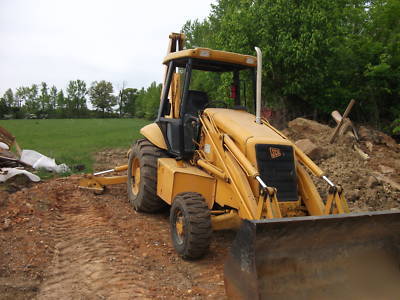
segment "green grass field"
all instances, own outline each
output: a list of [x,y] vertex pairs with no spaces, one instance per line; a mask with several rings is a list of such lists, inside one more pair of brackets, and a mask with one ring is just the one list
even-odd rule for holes
[[139,132],[140,128],[149,123],[149,121],[140,119],[45,119],[41,120],[0,120],[0,126],[4,127],[12,133],[17,139],[18,143],[22,149],[28,149],[37,151],[43,154],[56,159],[56,163],[65,163],[71,167],[82,163],[86,168],[85,172],[91,171],[93,163],[93,154],[98,151],[107,148],[129,148],[132,142],[141,136]]

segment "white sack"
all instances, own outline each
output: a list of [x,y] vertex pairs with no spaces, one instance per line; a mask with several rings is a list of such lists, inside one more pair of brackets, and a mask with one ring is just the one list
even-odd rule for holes
[[63,164],[57,165],[54,159],[46,156],[36,151],[32,150],[23,150],[21,156],[21,161],[31,166],[35,169],[44,169],[49,171],[53,171],[58,173],[62,173],[70,171],[70,170],[67,165]]
[[40,177],[25,170],[23,170],[15,168],[1,168],[0,171],[0,182],[4,182],[10,178],[20,174],[23,174],[28,177],[31,181],[36,182],[40,181]]
[[9,150],[9,146],[6,144],[2,142],[0,142],[0,149],[7,150]]

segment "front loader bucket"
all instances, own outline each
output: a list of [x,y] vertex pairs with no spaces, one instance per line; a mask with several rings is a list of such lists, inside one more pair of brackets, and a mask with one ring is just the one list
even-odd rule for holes
[[224,272],[227,297],[234,299],[400,299],[400,212],[383,212],[359,213],[313,217],[284,218],[258,221],[243,221],[225,264]]

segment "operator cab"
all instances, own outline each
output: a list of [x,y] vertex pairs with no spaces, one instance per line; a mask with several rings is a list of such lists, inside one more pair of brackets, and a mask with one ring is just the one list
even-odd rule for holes
[[[167,67],[161,98],[161,102],[156,121],[162,132],[168,147],[169,154],[179,159],[187,159],[193,156],[200,133],[200,125],[199,116],[208,107],[222,107],[227,108],[229,104],[225,99],[215,100],[211,98],[218,92],[219,86],[211,87],[205,87],[202,80],[203,72],[211,72],[215,74],[217,82],[230,82],[230,95],[232,108],[246,109],[243,107],[250,106],[255,107],[255,89],[256,57],[222,51],[218,51],[205,48],[197,48],[174,52],[167,55],[163,62]],[[245,81],[241,81],[240,77],[243,72],[246,80],[252,82],[252,87],[246,91],[246,85],[241,86]],[[247,95],[253,98],[254,103],[247,103]]]

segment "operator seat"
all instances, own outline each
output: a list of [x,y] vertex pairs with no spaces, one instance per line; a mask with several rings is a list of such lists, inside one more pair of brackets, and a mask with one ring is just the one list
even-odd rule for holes
[[188,114],[197,117],[199,113],[205,109],[209,101],[208,96],[206,92],[193,90],[189,90],[188,93],[186,104],[183,110],[183,115]]
[[183,118],[184,134],[184,138],[185,152],[194,152],[196,145],[194,141],[198,142],[200,130],[200,124],[198,120],[199,115],[207,106],[209,102],[208,96],[206,92],[193,90],[188,90],[187,100],[182,111]]

